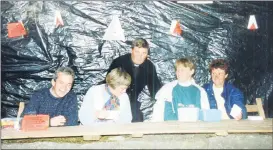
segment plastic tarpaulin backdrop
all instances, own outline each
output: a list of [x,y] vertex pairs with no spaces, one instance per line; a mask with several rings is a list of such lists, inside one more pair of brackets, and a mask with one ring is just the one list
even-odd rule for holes
[[[213,58],[225,58],[230,61],[231,68],[229,76],[229,80],[242,90],[245,96],[246,104],[252,104],[256,97],[262,97],[266,109],[272,106],[273,74],[273,48],[272,44],[273,26],[273,2],[216,2],[204,5],[196,4],[180,4],[168,1],[163,2],[155,1],[130,1],[125,2],[119,1],[111,2],[89,1],[85,2],[81,1],[38,1],[34,2],[22,1],[13,2],[1,1],[1,111],[2,117],[16,116],[19,101],[28,102],[31,95],[34,91],[44,87],[49,87],[52,75],[59,66],[69,66],[73,68],[76,74],[73,90],[77,93],[80,106],[84,95],[91,86],[97,84],[105,78],[107,70],[113,59],[119,56],[130,52],[131,41],[138,37],[142,37],[148,40],[151,48],[150,60],[155,64],[159,78],[164,83],[175,80],[174,61],[181,57],[192,57],[197,65],[197,69],[194,78],[201,85],[210,80],[208,66]],[[126,41],[103,41],[102,38],[114,15],[118,16],[125,35]],[[7,23],[22,21],[27,32],[25,36],[17,38],[8,38]],[[149,102],[149,94],[147,87],[138,99],[142,102],[142,107],[146,120],[151,115],[153,102]],[[172,20],[178,20],[182,29],[182,36],[174,36],[169,33]],[[254,31],[247,29],[249,15],[255,15],[259,28]],[[64,25],[55,26],[55,11],[60,11]]]

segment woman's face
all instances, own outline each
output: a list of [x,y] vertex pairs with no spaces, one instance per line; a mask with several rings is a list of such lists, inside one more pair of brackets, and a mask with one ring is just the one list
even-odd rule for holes
[[228,74],[226,74],[225,70],[219,68],[215,69],[217,68],[213,69],[212,69],[211,73],[211,77],[214,84],[215,85],[217,86],[215,87],[223,87],[224,85],[225,79],[227,78]]
[[110,89],[111,93],[117,97],[121,96],[124,92],[125,93],[128,87],[129,86],[124,85],[120,85],[115,88],[115,89],[110,87]]

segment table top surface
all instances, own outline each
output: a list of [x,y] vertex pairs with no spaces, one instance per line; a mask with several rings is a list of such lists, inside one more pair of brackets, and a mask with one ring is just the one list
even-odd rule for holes
[[263,120],[242,120],[238,121],[234,120],[223,120],[219,122],[206,122],[202,121],[192,122],[167,121],[163,122],[143,122],[123,124],[97,124],[89,126],[85,126],[81,125],[77,126],[54,127],[50,127],[46,130],[38,131],[31,131],[25,132],[20,130],[10,129],[2,129],[1,139],[10,139],[31,138],[54,137],[62,137],[92,135],[115,135],[138,134],[157,134],[180,133],[214,133],[218,132],[239,133],[272,133],[272,118]]

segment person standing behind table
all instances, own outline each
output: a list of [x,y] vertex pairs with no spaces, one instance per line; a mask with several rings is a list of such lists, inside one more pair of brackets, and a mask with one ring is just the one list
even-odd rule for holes
[[119,67],[121,67],[124,69],[129,73],[132,78],[132,82],[130,87],[126,91],[129,97],[130,101],[133,118],[132,122],[143,122],[143,114],[140,109],[141,104],[138,100],[139,95],[146,85],[148,86],[148,89],[150,93],[151,98],[154,99],[157,92],[161,87],[161,83],[158,78],[154,64],[148,59],[147,59],[149,51],[149,46],[148,42],[144,39],[142,38],[138,38],[133,41],[132,46],[131,53],[126,54],[115,59],[113,61],[110,66],[108,70],[108,74],[112,69]]

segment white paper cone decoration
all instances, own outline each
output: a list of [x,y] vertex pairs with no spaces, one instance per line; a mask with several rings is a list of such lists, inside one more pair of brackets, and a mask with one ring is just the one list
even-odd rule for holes
[[258,29],[258,26],[256,20],[255,15],[250,15],[248,25],[247,29],[248,28],[250,30],[254,30]]
[[103,40],[120,40],[125,41],[124,30],[122,29],[121,24],[118,17],[116,16],[114,16],[113,19],[106,30],[104,36],[103,35]]
[[64,25],[63,20],[61,16],[60,10],[59,12],[58,9],[55,13],[55,26],[56,28],[61,25],[62,27]]

